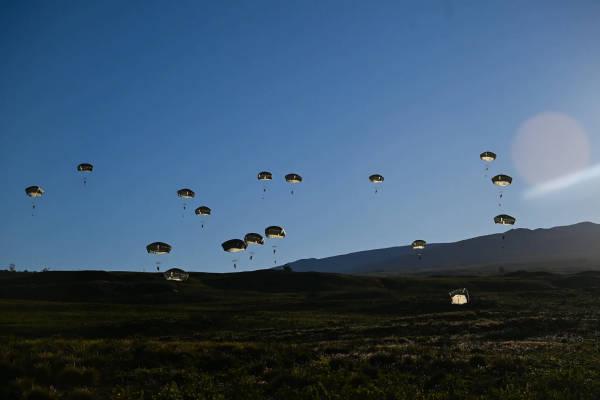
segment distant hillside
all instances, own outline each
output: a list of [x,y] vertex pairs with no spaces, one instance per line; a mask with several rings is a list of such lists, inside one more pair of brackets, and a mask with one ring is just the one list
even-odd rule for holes
[[347,273],[397,273],[434,272],[439,271],[460,273],[485,272],[495,272],[502,266],[505,271],[526,270],[547,270],[564,272],[600,269],[600,225],[588,222],[546,229],[516,229],[506,232],[504,241],[501,234],[488,235],[452,243],[439,243],[429,244],[423,252],[422,260],[417,256],[410,246],[404,246],[364,251],[320,259],[305,259],[290,263],[294,271],[309,271]]

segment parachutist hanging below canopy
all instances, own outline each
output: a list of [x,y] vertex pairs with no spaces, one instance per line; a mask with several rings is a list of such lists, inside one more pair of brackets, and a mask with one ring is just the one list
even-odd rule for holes
[[[303,180],[303,178],[298,174],[294,173],[290,173],[290,174],[285,175],[285,180],[287,183],[294,184],[298,184],[302,182]],[[293,189],[289,192],[293,195],[294,194],[294,190]]]

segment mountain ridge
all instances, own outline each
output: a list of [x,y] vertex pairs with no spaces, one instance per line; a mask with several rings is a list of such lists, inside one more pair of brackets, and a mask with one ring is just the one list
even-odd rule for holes
[[532,268],[559,271],[595,270],[600,268],[600,224],[584,221],[575,224],[545,228],[515,228],[502,233],[483,235],[454,242],[436,243],[428,244],[420,260],[410,245],[360,251],[330,257],[302,259],[289,263],[293,270],[302,272],[307,271],[357,274],[380,273],[459,272],[471,271],[488,272],[497,272],[499,268],[509,271]]

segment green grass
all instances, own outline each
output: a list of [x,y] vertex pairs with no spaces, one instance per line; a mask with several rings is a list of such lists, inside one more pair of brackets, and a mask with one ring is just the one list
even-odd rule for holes
[[[176,284],[164,281],[159,275],[147,274],[90,272],[48,273],[0,273],[0,399],[416,399],[600,399],[600,273],[569,275],[529,274],[489,277],[365,277],[267,271],[235,274],[192,274],[189,282]],[[474,303],[463,307],[448,305],[447,290],[465,286],[471,291]]]

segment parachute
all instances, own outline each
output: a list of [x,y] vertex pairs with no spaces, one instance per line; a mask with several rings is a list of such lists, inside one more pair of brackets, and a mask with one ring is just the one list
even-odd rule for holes
[[276,238],[278,239],[282,239],[286,237],[286,233],[284,229],[282,227],[278,226],[270,226],[265,229],[265,236],[270,239]]
[[189,273],[188,273],[181,269],[177,268],[172,268],[166,271],[165,271],[163,275],[166,280],[170,281],[183,282],[189,279]]
[[[504,225],[514,225],[516,222],[516,218],[513,217],[509,215],[503,214],[501,214],[494,217],[494,222],[495,224]],[[502,235],[502,240],[506,239],[505,238],[505,234]]]
[[35,198],[43,196],[45,192],[41,187],[37,186],[30,186],[25,189],[26,194],[30,197]]
[[490,151],[485,151],[480,154],[480,159],[485,162],[488,163],[492,162],[492,161],[496,160],[496,156],[497,157],[495,153]]
[[249,233],[245,235],[244,240],[247,244],[260,245],[264,245],[264,240],[263,236],[257,233]]
[[[163,242],[154,242],[146,246],[146,251],[147,249],[148,254],[161,255],[165,255],[170,253],[172,249],[171,245],[168,244]],[[160,272],[160,262],[156,260],[156,270]]]
[[495,176],[491,179],[494,185],[496,185],[499,189],[499,204],[498,202],[499,207],[502,207],[502,202],[503,194],[502,190],[512,184],[512,177],[502,174],[500,174]]
[[25,189],[25,191],[26,195],[31,198],[32,198],[32,216],[34,216],[36,207],[35,199],[43,196],[45,192],[40,186],[30,186]]
[[267,182],[271,181],[272,179],[272,173],[268,171],[262,171],[258,173],[257,178],[258,180],[262,182],[263,194],[262,200],[263,198],[264,200],[264,195],[267,191]]
[[222,247],[224,251],[231,253],[240,252],[246,250],[247,246],[247,245],[243,240],[237,239],[232,239],[222,243]]
[[507,175],[500,174],[495,176],[491,179],[494,185],[501,187],[506,187],[510,185],[511,185],[512,181],[512,177],[511,177]]
[[[263,236],[257,233],[249,233],[245,235],[244,240],[247,245],[253,244],[251,245],[264,245],[264,240]],[[253,260],[254,254],[254,252],[250,252],[250,258],[248,259]]]
[[484,175],[487,179],[489,168],[489,164],[495,160],[496,160],[496,154],[493,152],[489,151],[485,151],[480,154],[480,158],[485,164],[485,173]]
[[[77,171],[82,173],[85,174],[88,174],[92,172],[94,167],[93,166],[92,164],[88,163],[82,163],[77,166]],[[83,180],[84,185],[88,184],[87,183],[87,177],[84,175]]]
[[[369,181],[374,184],[381,184],[384,182],[384,178],[382,175],[378,174],[374,174],[369,176]],[[375,189],[375,193],[378,193],[378,189],[376,187]]]
[[[238,239],[232,239],[222,243],[222,246],[223,250],[229,253],[237,253],[246,250],[247,246],[246,242],[242,240]],[[232,261],[234,269],[236,269],[238,260],[236,259],[232,259]]]
[[503,214],[494,217],[494,220],[495,224],[508,225],[514,225],[517,219],[509,215]]
[[187,207],[186,199],[187,200],[192,199],[195,197],[195,193],[193,190],[186,188],[182,188],[177,191],[177,194],[179,198],[183,199],[183,210],[185,211]]
[[146,246],[147,252],[150,254],[162,255],[170,253],[172,249],[171,245],[168,244],[163,242],[155,242]]
[[[282,227],[278,226],[270,226],[265,229],[265,236],[270,239],[282,239],[286,237],[286,233],[285,231]],[[278,263],[277,262],[276,260],[277,246],[275,245],[272,246],[274,258],[274,264]]]
[[470,301],[470,296],[468,290],[465,288],[460,288],[462,289],[458,289],[450,291],[449,294],[451,302],[451,304],[457,305],[461,305],[468,304]]
[[416,251],[419,258],[420,261],[422,257],[422,250],[424,250],[426,246],[426,241],[422,240],[414,240],[411,245],[412,249]]
[[201,217],[202,219],[202,223],[201,227],[204,228],[205,222],[207,218],[211,215],[211,210],[209,207],[205,206],[201,206],[195,209],[195,214]]
[[[286,175],[285,176],[285,180],[287,183],[294,184],[298,184],[302,182],[303,180],[303,178],[299,175],[295,173],[291,173]],[[293,189],[289,192],[293,195],[294,194],[294,190]]]

